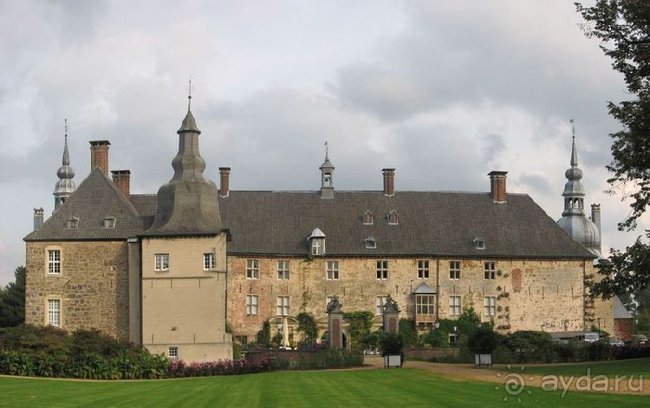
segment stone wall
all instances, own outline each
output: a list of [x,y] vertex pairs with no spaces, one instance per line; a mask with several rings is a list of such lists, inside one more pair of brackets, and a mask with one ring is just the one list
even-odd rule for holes
[[[381,327],[381,318],[376,312],[377,297],[390,295],[400,305],[401,317],[413,318],[415,310],[412,293],[423,281],[437,292],[437,318],[457,318],[450,314],[449,295],[461,296],[462,309],[473,307],[483,321],[493,321],[498,331],[534,330],[555,331],[580,330],[584,328],[585,295],[583,282],[585,274],[594,272],[590,262],[571,260],[495,260],[495,279],[485,279],[483,262],[491,260],[461,260],[461,279],[449,279],[450,259],[429,259],[429,278],[418,279],[418,263],[416,258],[329,258],[317,257],[313,259],[282,257],[228,256],[228,319],[232,324],[234,336],[246,336],[250,342],[268,318],[272,323],[272,332],[281,319],[277,315],[277,296],[290,296],[289,316],[295,317],[300,311],[313,314],[322,332],[328,327],[325,309],[327,296],[338,296],[344,311],[372,311],[375,315],[375,327]],[[339,280],[326,280],[326,264],[328,260],[339,260]],[[259,279],[246,278],[247,259],[259,259]],[[386,280],[376,279],[376,260],[388,260],[389,276]],[[259,297],[258,313],[252,316],[246,313],[246,295],[255,295]],[[277,263],[280,259],[289,261],[290,279],[282,280],[277,277]],[[496,296],[496,310],[493,316],[485,315],[484,296]]]
[[[94,242],[27,242],[26,251],[26,324],[47,325],[47,299],[61,299],[61,328],[70,331],[95,328],[119,339],[128,339],[128,280],[127,247],[125,241],[98,241]],[[47,248],[55,248],[61,250],[61,274],[47,274]]]

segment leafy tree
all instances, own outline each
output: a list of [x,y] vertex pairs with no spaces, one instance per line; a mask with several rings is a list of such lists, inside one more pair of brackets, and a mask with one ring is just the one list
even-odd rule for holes
[[491,354],[496,347],[498,342],[498,335],[494,331],[492,327],[488,325],[481,325],[474,333],[469,336],[467,344],[469,350],[475,354]]
[[403,355],[404,343],[403,337],[399,334],[382,332],[380,336],[379,342],[379,346],[380,350],[382,356],[391,355]]
[[344,319],[348,320],[349,322],[350,341],[352,350],[359,350],[364,348],[364,338],[370,333],[370,329],[372,326],[372,319],[375,315],[371,312],[367,311],[356,311],[354,312],[348,312],[343,314]]
[[258,344],[263,347],[269,348],[271,345],[271,333],[270,322],[267,320],[263,322],[262,329],[257,333],[256,338]]
[[649,287],[650,281],[650,247],[638,238],[634,244],[626,248],[624,252],[617,250],[612,250],[608,259],[601,259],[598,266],[600,271],[604,276],[601,280],[592,285],[592,292],[605,298],[609,298],[618,293],[628,293],[637,294]]
[[[628,100],[608,103],[609,113],[623,125],[623,129],[610,135],[613,140],[611,148],[613,159],[607,168],[613,175],[608,181],[613,188],[621,188],[627,198],[631,199],[631,211],[629,216],[619,224],[619,230],[633,230],[637,225],[637,221],[646,210],[650,199],[650,2],[646,0],[597,0],[590,8],[576,2],[577,10],[588,23],[583,26],[586,36],[600,39],[603,52],[612,59],[613,68],[622,73],[630,96]],[[612,251],[609,258],[599,266],[605,279],[594,287],[594,294],[608,297],[631,290],[635,293],[650,286],[650,260],[650,247],[638,239],[635,244],[622,251]]]
[[650,116],[650,3],[646,0],[598,0],[590,8],[576,2],[577,10],[588,23],[585,27],[585,32],[588,36],[600,39],[603,52],[613,60],[613,68],[623,74],[631,99],[617,103],[608,102],[609,113],[623,125],[623,130],[610,135],[613,139],[611,150],[614,158],[608,168],[614,175],[608,182],[614,186],[626,184],[628,188],[626,193],[633,201],[631,205],[632,211],[629,217],[618,226],[622,229],[635,227],[637,219],[645,212],[650,200]]
[[24,322],[25,312],[25,276],[26,270],[24,266],[20,266],[15,269],[14,277],[14,281],[9,283],[8,285],[0,289],[0,327],[11,327],[20,325]]
[[417,345],[418,341],[418,334],[415,328],[415,321],[411,319],[400,319],[399,324],[399,334],[401,335],[405,345],[408,346],[413,346]]
[[297,315],[298,327],[298,331],[302,333],[304,337],[300,344],[307,346],[312,346],[316,343],[318,331],[318,327],[314,318],[310,313],[302,312]]

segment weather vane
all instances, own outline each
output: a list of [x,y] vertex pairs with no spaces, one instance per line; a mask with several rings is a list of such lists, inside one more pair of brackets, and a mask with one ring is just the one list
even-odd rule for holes
[[572,138],[576,139],[575,138],[575,130],[574,119],[572,118],[571,117],[570,122],[572,126]]
[[67,118],[64,119],[64,124],[65,138],[67,138],[68,129]]
[[189,111],[191,106],[192,90],[192,81],[191,74],[189,79],[188,94],[188,111]]

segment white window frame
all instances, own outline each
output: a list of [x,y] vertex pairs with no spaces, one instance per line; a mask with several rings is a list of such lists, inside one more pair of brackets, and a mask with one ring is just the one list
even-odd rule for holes
[[103,221],[103,228],[106,229],[115,229],[116,225],[116,218],[114,217],[105,217]]
[[48,266],[47,273],[50,275],[61,275],[61,249],[47,249],[48,259]]
[[279,316],[289,316],[290,310],[290,297],[285,295],[281,295],[283,296],[277,296],[276,301],[276,315]]
[[449,338],[449,345],[450,345],[454,346],[458,344],[459,338],[458,334],[456,333],[449,333],[448,340]]
[[488,261],[484,262],[484,278],[487,280],[492,280],[496,279],[496,262],[491,261]]
[[288,280],[290,279],[290,275],[289,262],[288,260],[278,260],[277,263],[277,279],[282,280]]
[[389,267],[388,260],[377,260],[376,263],[376,279],[379,280],[388,280],[389,278]]
[[162,271],[164,272],[169,271],[169,253],[156,253],[155,256],[155,271]]
[[428,279],[430,270],[429,267],[429,260],[419,260],[417,261],[418,267],[418,279]]
[[47,318],[48,316],[47,324],[54,327],[61,327],[61,299],[51,298],[47,298]]
[[453,261],[449,261],[449,279],[454,280],[459,280],[461,276],[461,262],[457,260],[451,260]]
[[338,259],[333,261],[327,261],[326,264],[326,280],[339,280],[339,263]]
[[213,270],[215,267],[215,254],[210,252],[211,253],[204,253],[203,256],[203,266],[204,270],[208,271],[209,270]]
[[321,256],[325,254],[325,239],[323,238],[312,238],[311,245],[311,254],[315,256]]
[[399,217],[398,213],[394,210],[391,210],[388,214],[387,218],[388,220],[388,224],[391,225],[398,225],[399,223]]
[[435,315],[435,295],[416,295],[416,315]]
[[491,317],[496,315],[496,296],[485,296],[484,299],[484,314],[485,316],[489,316]]
[[259,311],[259,295],[246,295],[246,315],[258,315]]
[[179,357],[179,347],[177,346],[169,346],[168,349],[168,358],[171,359],[178,359]]
[[389,296],[385,295],[387,296],[376,296],[376,305],[375,303],[376,311],[376,315],[383,315],[383,308]]
[[260,272],[259,267],[260,263],[259,259],[247,259],[246,274],[246,279],[252,279],[257,280],[260,276]]
[[453,295],[449,296],[449,315],[452,316],[460,316],[462,308],[462,299],[460,295]]

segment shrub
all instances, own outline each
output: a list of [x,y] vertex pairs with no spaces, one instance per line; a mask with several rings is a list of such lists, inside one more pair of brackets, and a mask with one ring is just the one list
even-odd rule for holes
[[400,319],[399,324],[399,333],[402,337],[405,346],[414,346],[418,344],[418,336],[417,332],[415,328],[415,321],[410,319]]
[[491,354],[496,347],[498,342],[498,337],[491,326],[482,325],[468,338],[467,345],[469,351],[475,354]]
[[536,362],[552,362],[554,354],[554,343],[550,334],[545,332],[537,331],[516,331],[506,338],[505,344],[510,350],[515,358],[515,362],[521,363]]
[[402,336],[398,334],[382,332],[380,337],[379,344],[380,351],[382,356],[391,355],[399,355],[403,354],[404,342]]

